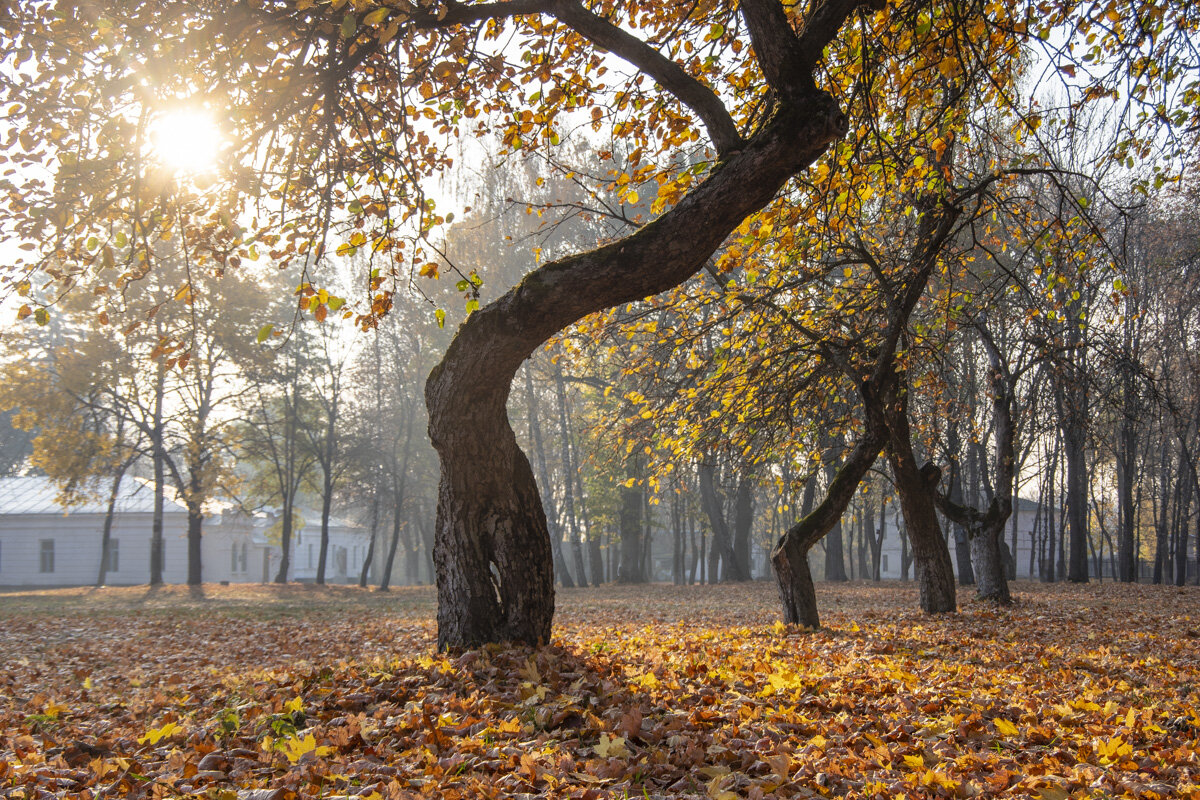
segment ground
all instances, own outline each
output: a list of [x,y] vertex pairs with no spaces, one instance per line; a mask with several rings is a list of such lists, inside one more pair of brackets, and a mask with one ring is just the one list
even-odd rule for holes
[[543,649],[493,647],[451,655],[434,654],[433,593],[420,587],[379,594],[347,587],[205,586],[203,590],[119,588],[0,593],[0,798],[193,798],[252,800],[331,797],[693,797],[713,800],[773,797],[1030,797],[1055,800],[1071,797],[1200,797],[1200,588],[1016,585],[1016,606],[1003,610],[968,600],[956,616],[929,617],[916,611],[916,589],[903,585],[821,585],[818,592],[826,628],[813,633],[779,625],[773,586],[761,583],[712,587],[618,587],[560,591],[555,641]]

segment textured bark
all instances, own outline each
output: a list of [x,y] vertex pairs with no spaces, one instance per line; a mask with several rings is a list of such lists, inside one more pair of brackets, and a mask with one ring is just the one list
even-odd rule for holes
[[[940,495],[934,487],[933,497],[944,514],[964,528],[969,539],[977,591],[980,598],[1003,604],[1012,602],[1008,582],[1008,566],[1004,551],[1002,539],[1006,524],[1012,513],[1015,478],[1015,432],[1012,415],[1015,383],[988,331],[981,326],[979,333],[990,363],[990,391],[992,398],[993,433],[996,442],[995,487],[990,493],[986,510],[981,511],[956,501],[953,496]],[[972,451],[975,475],[981,476],[983,469],[982,446]]]
[[928,464],[923,468],[918,466],[912,448],[906,400],[902,397],[887,408],[889,459],[913,555],[920,607],[928,613],[947,613],[957,611],[954,574],[946,541],[942,534],[934,505],[933,490],[940,471]]

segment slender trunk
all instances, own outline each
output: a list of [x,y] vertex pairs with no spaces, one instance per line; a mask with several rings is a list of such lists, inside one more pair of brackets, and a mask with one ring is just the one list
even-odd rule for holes
[[[554,571],[564,588],[574,588],[574,582],[561,552],[562,532],[559,522],[559,516],[553,499],[554,495],[546,459],[540,420],[539,406],[531,375],[531,364],[525,367],[525,385],[528,408],[528,422],[541,484],[543,503],[546,514],[546,522],[553,561]],[[569,483],[570,477],[569,472],[563,476]]]
[[829,482],[824,500],[783,534],[773,548],[772,555],[785,623],[815,628],[820,626],[815,591],[808,563],[808,554],[811,548],[834,528],[851,502],[863,478],[874,463],[883,445],[884,435],[881,424],[869,424],[867,430]]
[[583,548],[583,541],[576,512],[574,487],[576,482],[578,466],[576,462],[568,416],[564,377],[560,366],[556,364],[556,385],[564,470],[564,496],[576,581],[579,586],[587,586]]
[[[951,422],[947,431],[947,448],[951,454],[949,483],[950,491],[949,498],[952,503],[961,505],[965,503],[963,484],[963,469],[961,464],[965,457],[969,460],[971,454],[962,452],[957,423]],[[955,545],[954,549],[959,585],[974,585],[975,580],[971,565],[971,557],[972,549],[969,542],[968,532],[964,526],[956,522],[951,525]]]
[[[1086,409],[1080,409],[1078,419],[1072,418],[1065,435],[1065,447],[1067,482],[1067,518],[1069,529],[1069,555],[1067,563],[1067,580],[1074,583],[1087,583],[1089,578],[1086,547],[1088,538],[1088,481],[1086,463],[1086,438],[1085,419]],[[1086,402],[1086,395],[1080,392],[1075,402]]]
[[110,556],[111,534],[115,511],[115,505],[119,494],[119,490],[125,469],[120,469],[112,480],[102,529],[101,554],[96,587],[101,587],[105,585]]
[[[844,546],[840,516],[823,539],[824,553],[824,580],[834,582],[844,582],[848,580],[844,554]],[[802,515],[806,516],[814,508],[816,485],[816,474],[809,478],[805,488]],[[825,467],[826,486],[831,484],[837,472],[836,468],[831,464]],[[839,442],[837,446],[840,448],[843,442]]]
[[[646,578],[642,570],[643,562],[642,554],[643,490],[638,484],[631,486],[622,486],[620,490],[621,506],[619,516],[620,556],[617,578],[618,582],[623,584],[644,583]],[[640,471],[635,464],[634,471],[634,478]]]
[[156,363],[156,378],[153,417],[152,452],[154,491],[150,561],[150,586],[158,586],[163,584],[164,556],[164,541],[163,532],[165,497],[165,458],[163,436],[163,409],[165,390],[165,366],[160,358]]
[[734,503],[734,520],[733,545],[735,561],[741,568],[741,575],[734,580],[749,580],[753,578],[751,566],[751,532],[754,506],[752,480],[749,467],[743,467],[740,475]]
[[392,535],[378,591],[389,591],[392,572],[402,526],[406,494],[407,479],[412,437],[414,415],[410,414],[406,421],[405,430],[405,438],[401,453],[401,457],[392,470],[392,484],[393,526]]
[[360,588],[366,588],[374,557],[378,532],[379,502],[378,492],[374,492],[370,520],[370,537],[367,552],[361,567],[358,584]]
[[402,498],[400,502],[395,504],[392,514],[392,531],[387,555],[384,564],[381,580],[377,590],[384,593],[390,590],[391,579],[395,558],[399,544],[401,531],[403,527],[402,504]]
[[323,483],[319,548],[317,572],[314,582],[318,585],[325,585],[326,579],[327,556],[329,547],[329,524],[332,500],[332,479],[327,470]]
[[746,566],[739,558],[725,519],[724,503],[715,486],[715,468],[710,464],[699,464],[698,469],[699,487],[702,507],[709,520],[713,536],[713,544],[710,557],[710,565],[714,557],[719,557],[722,562],[723,569],[721,579],[736,581],[748,580]]
[[273,582],[283,584],[287,582],[290,569],[290,557],[293,522],[293,511],[292,502],[290,496],[285,496],[281,511],[282,515],[281,522],[281,557],[280,564]]
[[189,586],[199,586],[202,582],[202,548],[203,516],[202,500],[203,494],[202,477],[199,466],[194,465],[190,471],[188,491],[184,501],[188,511],[187,546],[187,557],[188,569],[187,582]]

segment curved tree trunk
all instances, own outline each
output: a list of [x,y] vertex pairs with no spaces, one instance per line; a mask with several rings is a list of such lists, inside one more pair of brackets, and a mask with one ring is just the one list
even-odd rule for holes
[[886,439],[881,424],[868,425],[868,429],[830,481],[824,500],[782,535],[772,550],[771,559],[775,569],[785,623],[815,628],[820,626],[814,587],[807,559],[809,550],[839,522],[863,478],[874,463]]
[[502,297],[471,315],[458,331],[440,364],[431,373],[426,386],[430,436],[441,462],[435,553],[439,607],[439,648],[464,647],[507,638],[532,643],[548,640],[554,603],[548,534],[542,507],[527,459],[518,449],[505,411],[510,385],[520,364],[547,338],[590,313],[657,294],[695,274],[743,218],[767,205],[790,177],[813,162],[846,128],[846,119],[831,96],[818,92],[781,105],[770,123],[748,143],[717,166],[703,182],[671,210],[622,241],[540,266]]

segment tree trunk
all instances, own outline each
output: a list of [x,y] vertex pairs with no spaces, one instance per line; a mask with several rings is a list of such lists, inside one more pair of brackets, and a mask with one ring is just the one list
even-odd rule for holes
[[402,505],[402,501],[395,504],[392,516],[392,532],[380,582],[377,590],[381,592],[388,592],[390,588],[395,557],[398,549],[401,531],[403,527]]
[[288,580],[288,576],[290,569],[290,556],[293,522],[293,515],[291,499],[285,495],[281,513],[281,560],[274,581],[278,584],[285,584]]
[[187,545],[187,582],[189,586],[199,586],[202,582],[202,550],[203,510],[202,506],[203,488],[202,467],[196,463],[190,466],[188,490],[184,499],[188,512]]
[[[539,408],[531,374],[531,365],[527,365],[525,371],[525,381],[528,409],[528,422],[542,487],[546,493],[543,498],[555,574],[564,588],[574,588],[574,583],[561,552],[562,532],[559,523],[559,518],[553,499],[553,487],[551,483],[544,448]],[[570,481],[569,473],[564,475],[565,479]]]
[[474,313],[460,327],[440,364],[431,372],[426,387],[430,437],[441,463],[435,555],[438,577],[438,647],[468,647],[485,642],[509,639],[530,643],[548,641],[554,605],[554,589],[546,520],[528,462],[517,446],[505,412],[510,385],[520,364],[547,338],[590,313],[653,295],[675,286],[698,271],[741,221],[770,202],[789,178],[816,160],[847,128],[845,116],[827,94],[817,93],[781,103],[768,124],[669,211],[626,238],[602,247],[540,266],[508,293]]
[[109,559],[109,554],[111,543],[111,534],[115,510],[115,506],[124,472],[122,468],[114,477],[112,481],[102,529],[101,554],[96,587],[101,587],[105,585]]
[[[715,468],[710,464],[700,464],[697,469],[702,507],[709,520],[713,535],[712,547],[710,553],[710,564],[714,562],[714,557],[719,557],[723,567],[720,580],[744,581],[749,579],[745,565],[739,558],[735,550],[734,543],[725,520],[724,503],[715,486]],[[711,578],[716,576],[710,573],[710,582],[717,582]]]
[[578,466],[575,460],[568,415],[565,382],[560,365],[556,365],[556,391],[558,404],[564,474],[564,497],[576,580],[575,584],[583,587],[587,586],[582,536],[576,512],[574,487],[575,487]]
[[741,568],[740,578],[735,576],[734,580],[752,580],[751,555],[751,533],[754,511],[754,504],[752,480],[749,467],[743,467],[740,475],[734,503],[734,517],[733,548],[736,562]]
[[907,400],[902,393],[898,401],[887,408],[888,454],[913,555],[921,608],[928,613],[948,613],[956,611],[956,599],[954,573],[945,539],[941,533],[932,493],[941,471],[929,463],[924,468],[918,467],[912,448],[907,412]]
[[619,516],[620,556],[617,578],[618,583],[629,584],[646,582],[642,569],[643,505],[643,491],[638,485],[620,487],[621,506]]
[[[1067,480],[1067,517],[1069,529],[1069,557],[1067,561],[1067,580],[1074,583],[1088,583],[1087,543],[1088,535],[1088,501],[1086,458],[1086,438],[1085,421],[1081,415],[1087,413],[1085,409],[1080,411],[1080,418],[1070,418],[1065,435],[1065,453]],[[1086,403],[1086,394],[1082,399]]]
[[326,575],[327,557],[329,545],[329,524],[332,500],[332,475],[328,469],[324,469],[322,497],[321,522],[317,572],[315,580],[316,585],[326,585]]
[[874,463],[883,445],[884,437],[882,425],[868,423],[868,429],[829,482],[824,500],[782,535],[773,548],[772,555],[783,612],[783,622],[814,628],[820,627],[815,591],[808,563],[808,551],[836,525],[846,510],[863,478]]
[[[824,581],[843,582],[848,580],[845,563],[844,550],[841,522],[839,517],[824,538]],[[807,515],[811,510],[815,498],[816,476],[810,478],[805,488],[804,503],[804,514]],[[836,468],[829,464],[825,469],[827,486],[831,484],[836,475]]]
[[1006,520],[1000,519],[998,523],[976,531],[970,539],[971,558],[975,568],[977,594],[980,598],[1003,604],[1011,604],[1011,597],[1006,576],[1006,568],[1001,546],[1001,540]]
[[370,571],[374,558],[378,528],[379,505],[378,492],[375,492],[373,496],[370,529],[370,537],[367,552],[361,567],[358,584],[360,588],[366,588]]
[[164,556],[163,530],[165,498],[165,457],[163,439],[163,409],[165,389],[165,366],[162,359],[156,361],[156,375],[152,434],[151,438],[154,488],[150,558],[150,586],[159,586],[163,584]]

